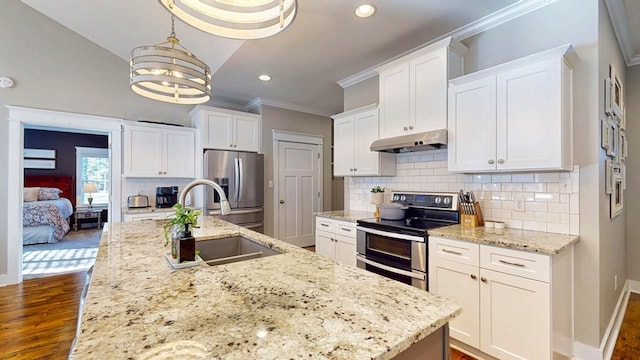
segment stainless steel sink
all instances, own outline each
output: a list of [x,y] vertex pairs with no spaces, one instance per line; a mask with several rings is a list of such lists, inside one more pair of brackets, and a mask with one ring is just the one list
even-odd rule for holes
[[211,266],[225,264],[281,254],[281,253],[247,238],[238,236],[224,238],[196,241],[195,247],[203,261]]

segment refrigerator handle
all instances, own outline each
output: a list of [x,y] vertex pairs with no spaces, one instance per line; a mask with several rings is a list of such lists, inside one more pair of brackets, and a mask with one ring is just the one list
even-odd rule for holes
[[239,203],[242,201],[243,192],[244,176],[244,169],[242,157],[238,159],[239,165],[239,178],[238,195],[237,199]]
[[234,158],[235,162],[234,185],[235,190],[233,195],[234,197],[233,201],[238,201],[239,195],[239,187],[241,182],[240,175],[239,158]]

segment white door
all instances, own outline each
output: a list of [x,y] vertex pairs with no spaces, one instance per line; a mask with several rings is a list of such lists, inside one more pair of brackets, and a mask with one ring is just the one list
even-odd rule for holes
[[489,270],[481,269],[480,299],[481,350],[500,359],[518,360],[525,359],[548,359],[552,358],[550,341],[551,337],[550,310],[550,289],[549,284]]
[[410,88],[409,79],[409,63],[405,63],[395,68],[387,70],[379,74],[380,87],[379,92],[380,96],[379,100],[380,104],[380,137],[383,138],[404,135],[408,134],[403,128],[409,126],[410,122],[410,116],[409,93]]
[[355,165],[354,150],[354,140],[355,136],[354,117],[350,116],[342,119],[338,119],[334,121],[334,176],[353,176],[353,169]]
[[448,112],[448,171],[486,171],[495,170],[496,166],[496,81],[494,76],[477,80],[455,86],[449,87]]
[[478,267],[437,258],[430,257],[429,277],[430,281],[429,286],[429,291],[434,294],[451,300],[457,303],[463,308],[463,312],[450,322],[450,336],[467,344],[476,348],[480,347],[479,280],[479,269]]
[[195,178],[195,133],[190,131],[168,130],[164,130],[164,157],[163,171],[165,176],[179,178]]
[[497,170],[511,170],[557,168],[562,168],[562,146],[563,132],[561,114],[562,85],[559,66],[556,59],[527,66],[499,74],[497,80]]
[[320,195],[320,161],[319,154],[322,149],[321,145],[278,141],[278,193],[276,199],[279,205],[278,210],[278,239],[299,246],[314,246],[314,212],[319,211]]
[[[356,175],[377,175],[379,172],[380,153],[376,152],[370,151],[370,144],[379,138],[378,123],[378,110],[375,109],[361,114],[357,114],[354,119],[355,127],[355,138],[351,143],[355,145],[354,152]],[[335,159],[343,155],[337,152]]]
[[124,137],[124,172],[125,176],[134,176],[155,177],[162,176],[163,169],[162,166],[162,131],[157,129],[132,126],[125,126]]
[[241,151],[252,151],[259,152],[261,140],[260,137],[260,128],[258,118],[254,117],[235,115],[234,117],[235,129],[234,133],[235,143],[234,149]]
[[435,51],[410,61],[410,112],[411,110],[410,118],[414,127],[409,133],[414,132],[427,131],[443,129],[447,127],[447,88],[448,84],[447,75],[447,68],[446,49]]
[[224,113],[212,112],[208,116],[208,130],[206,147],[218,149],[233,149],[233,115]]
[[322,255],[330,258],[335,260],[335,250],[336,246],[333,240],[333,233],[317,230],[316,236],[315,249],[316,254]]

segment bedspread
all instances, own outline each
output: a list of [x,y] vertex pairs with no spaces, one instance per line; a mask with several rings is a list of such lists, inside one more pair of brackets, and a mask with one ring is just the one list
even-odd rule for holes
[[24,202],[23,211],[23,225],[26,227],[32,227],[46,225],[50,226],[54,228],[54,237],[56,241],[60,241],[70,229],[68,219],[71,211],[65,211],[65,206],[61,206],[55,204],[50,201]]

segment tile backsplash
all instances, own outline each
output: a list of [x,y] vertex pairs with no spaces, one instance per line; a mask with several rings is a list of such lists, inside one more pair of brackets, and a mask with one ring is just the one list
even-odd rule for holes
[[123,178],[122,187],[122,201],[123,207],[126,207],[128,196],[140,194],[147,195],[151,206],[155,206],[156,194],[156,187],[174,186],[178,186],[180,192],[194,179],[187,179],[173,178],[169,179],[159,178]]
[[[409,190],[457,192],[461,189],[474,192],[480,204],[485,219],[505,222],[507,227],[511,228],[567,234],[579,234],[579,170],[577,165],[572,172],[473,174],[461,174],[449,173],[447,169],[447,149],[422,152],[397,154],[397,175],[393,177],[349,177],[349,193],[350,209],[374,212],[375,207],[371,202],[371,188],[377,185],[386,187],[385,202],[389,201],[391,190]],[[516,201],[524,203],[524,211],[516,210]]]

